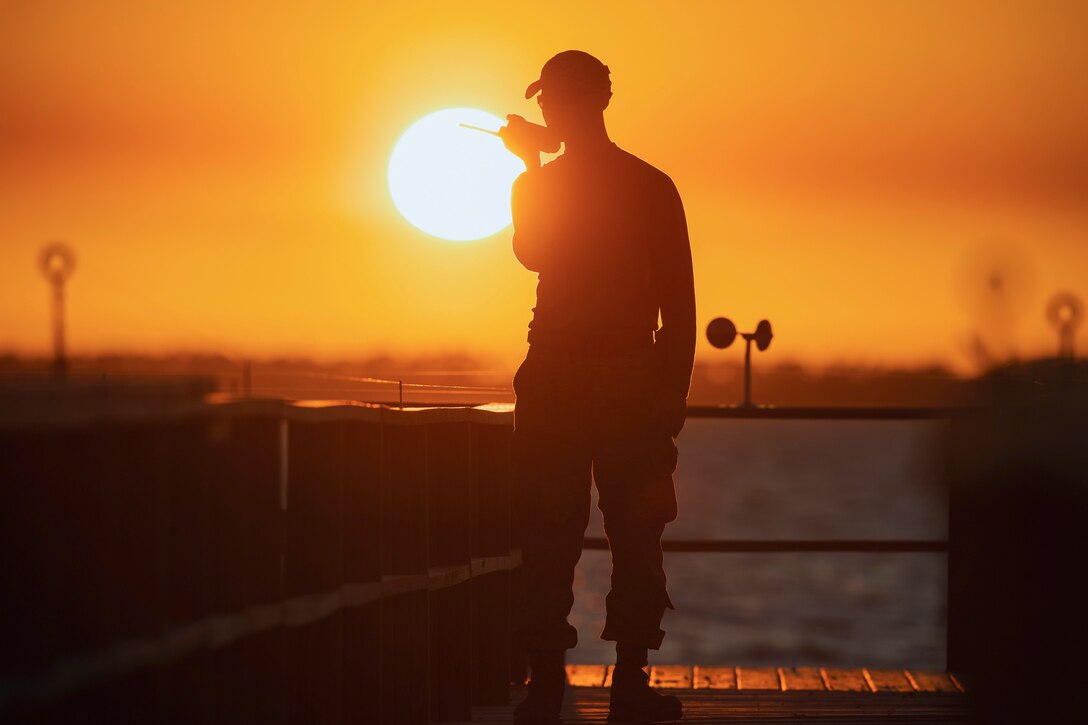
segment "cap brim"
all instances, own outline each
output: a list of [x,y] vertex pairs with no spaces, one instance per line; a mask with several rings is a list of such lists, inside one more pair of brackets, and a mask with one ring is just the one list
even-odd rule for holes
[[535,81],[528,86],[525,92],[525,98],[527,99],[531,98],[537,94],[541,89],[542,85],[542,81],[538,79],[539,80]]

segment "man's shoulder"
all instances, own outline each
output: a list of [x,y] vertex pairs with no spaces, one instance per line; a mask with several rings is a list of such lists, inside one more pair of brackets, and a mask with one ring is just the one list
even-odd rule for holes
[[670,195],[677,194],[676,186],[672,178],[666,173],[649,162],[624,149],[617,147],[625,175],[629,178],[637,181],[653,192],[663,195]]
[[[611,166],[616,170],[616,176],[629,184],[633,183],[661,195],[677,195],[676,186],[670,176],[647,161],[613,143],[613,150]],[[561,186],[567,183],[571,173],[577,173],[578,165],[573,163],[563,154],[537,168],[524,172],[514,181],[518,187],[543,185],[544,187]]]

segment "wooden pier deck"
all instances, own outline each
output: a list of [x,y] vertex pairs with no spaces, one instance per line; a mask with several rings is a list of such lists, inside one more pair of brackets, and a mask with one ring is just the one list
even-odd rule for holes
[[[653,666],[650,671],[652,686],[667,690],[681,698],[685,708],[684,722],[717,723],[903,723],[965,723],[969,721],[963,684],[954,675],[935,671],[819,668],[760,668],[677,666]],[[564,723],[604,723],[607,716],[611,666],[571,664],[568,668],[568,688],[563,715]],[[516,689],[510,706],[474,707],[472,723],[511,723],[513,706],[525,696],[524,688]]]

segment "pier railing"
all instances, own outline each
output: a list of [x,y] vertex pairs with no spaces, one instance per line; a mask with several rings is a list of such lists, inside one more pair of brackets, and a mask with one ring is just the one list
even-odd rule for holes
[[[511,641],[511,606],[520,560],[510,467],[510,407],[396,409],[363,404],[238,400],[99,415],[92,412],[0,425],[4,606],[0,714],[48,712],[78,720],[134,718],[148,722],[224,720],[417,723],[468,719],[472,705],[507,703],[511,676],[520,669]],[[949,552],[948,540],[749,540],[665,540],[666,552]],[[690,418],[825,420],[930,420],[951,418],[955,408],[763,408],[692,407]],[[608,548],[605,539],[586,538],[586,549]],[[958,615],[949,602],[949,643]]]
[[[759,553],[825,552],[904,553],[939,553],[948,551],[948,540],[858,539],[698,539],[664,540],[661,545],[664,551],[678,552]],[[837,420],[901,421],[946,420],[968,409],[935,407],[772,407],[748,408],[724,406],[690,406],[687,418],[720,419],[796,420],[832,421]],[[608,550],[607,539],[587,536],[584,549],[595,550]]]
[[70,415],[46,408],[0,421],[0,568],[5,590],[0,619],[0,721],[13,722],[47,716],[74,722],[411,722],[469,719],[471,705],[508,702],[511,667],[510,597],[520,558],[511,521],[509,450],[512,417],[508,411],[487,408],[400,410],[365,405],[238,401],[98,414],[91,405]]
[[[667,552],[710,553],[917,553],[950,554],[949,539],[842,539],[830,538],[808,539],[664,539],[661,548]],[[951,421],[955,416],[968,414],[971,409],[964,407],[815,407],[774,407],[690,406],[687,418],[746,420],[872,421]],[[958,632],[962,629],[961,618],[971,616],[957,600],[958,588],[950,581],[954,567],[950,565],[947,569],[949,576],[946,634],[946,665],[950,668],[957,663]],[[589,550],[608,550],[607,538],[586,537],[583,548]],[[949,497],[948,515],[951,521],[954,517]]]

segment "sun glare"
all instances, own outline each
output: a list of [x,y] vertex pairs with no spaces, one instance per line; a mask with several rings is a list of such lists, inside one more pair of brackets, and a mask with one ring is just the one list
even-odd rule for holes
[[452,108],[431,113],[412,124],[402,135],[393,149],[388,168],[388,185],[394,205],[409,222],[427,234],[451,241],[477,240],[493,235],[511,223],[510,197],[513,180],[526,169],[524,163],[507,150],[499,137],[461,126],[466,124],[494,131],[505,123],[502,119],[484,111],[470,108]]

